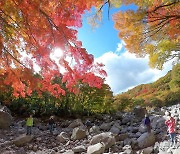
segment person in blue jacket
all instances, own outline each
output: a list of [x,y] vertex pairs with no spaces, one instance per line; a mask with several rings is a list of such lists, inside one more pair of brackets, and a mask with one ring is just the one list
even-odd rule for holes
[[146,125],[147,131],[149,134],[151,131],[151,122],[147,113],[145,116],[144,123],[145,127]]

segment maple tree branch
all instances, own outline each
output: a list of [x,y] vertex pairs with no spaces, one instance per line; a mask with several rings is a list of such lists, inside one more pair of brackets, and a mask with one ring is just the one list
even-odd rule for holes
[[175,59],[175,57],[179,57],[180,59],[180,50],[179,53],[171,55],[169,56],[173,56]]
[[[6,22],[6,25],[12,28],[18,33],[21,35],[23,34],[19,33],[19,32],[16,27],[15,27],[11,25],[1,16],[0,17],[3,21],[5,24]],[[14,21],[17,26],[21,29],[23,29],[15,20],[10,17],[12,16],[7,15],[2,9],[1,11],[4,15],[8,17],[13,21]],[[34,39],[37,44],[38,44],[31,31],[29,24],[27,22],[26,20],[26,22],[32,37]],[[27,32],[26,31],[22,31],[29,37],[30,40],[31,38]],[[24,16],[22,17],[25,19],[26,19]],[[33,46],[35,46],[34,44]]]
[[[5,13],[1,8],[0,10],[3,14],[9,18],[20,28],[23,28],[15,21],[17,20],[15,20],[10,16]],[[1,18],[2,18],[2,17],[1,16]]]
[[108,21],[110,18],[110,7],[111,5],[110,0],[108,0],[105,2],[104,3],[99,9],[98,12],[100,12],[105,5],[108,4]]
[[15,5],[18,6],[18,4],[14,1],[16,0],[12,0]]
[[49,24],[51,28],[51,31],[54,42],[55,42],[54,31],[53,33],[53,28],[54,26],[57,30],[57,26],[55,24],[50,18],[44,11],[41,10],[43,9],[39,9],[41,13],[45,16],[48,21]]
[[19,33],[19,31],[11,25],[1,16],[0,15],[0,19],[2,19],[2,20],[7,26],[12,28],[13,29],[17,32]]
[[[162,23],[163,25],[163,22],[167,21],[165,20],[162,21],[158,23],[159,24],[154,25],[149,28],[147,28],[147,31],[142,33],[143,34],[147,34],[152,32],[159,28],[161,25]],[[149,30],[148,31],[148,29],[149,29]]]
[[168,23],[172,20],[174,19],[172,19],[166,22],[165,23],[154,30],[155,32],[145,37],[144,39],[148,39],[156,34]]
[[[149,28],[150,29],[145,32],[142,33],[145,34],[146,34],[156,31],[155,33],[159,31],[160,30],[156,30],[160,28],[161,29],[163,29],[161,28],[170,22],[170,21],[175,20],[179,18],[179,16],[164,16],[166,17],[162,18],[162,20],[159,20],[160,22],[155,25],[154,25]],[[155,20],[157,21],[159,21],[157,20]]]
[[147,13],[154,12],[155,12],[159,9],[165,7],[167,7],[173,5],[177,5],[175,4],[180,2],[179,0],[176,1],[176,0],[175,1],[171,3],[158,6],[153,10],[151,11],[147,11]]
[[23,64],[16,58],[4,47],[3,46],[4,52],[5,50],[7,54],[8,53],[13,59],[26,68],[28,68]]
[[110,20],[110,9],[111,3],[110,5],[110,0],[108,0],[108,20]]
[[161,17],[157,17],[156,19],[148,21],[148,23],[158,21],[159,20],[172,18],[179,19],[180,17],[180,15],[166,15],[168,16]]
[[[40,9],[40,11],[46,18],[49,22],[52,27],[57,28],[55,29],[59,31],[59,32],[63,34],[63,36],[68,44],[71,46],[71,44],[65,34],[63,30],[61,28],[61,31],[57,25],[56,27],[56,25],[53,21],[44,11]],[[73,43],[75,47],[76,46],[77,48],[76,44]],[[79,47],[78,46],[78,48],[79,48]]]
[[59,29],[49,16],[41,9],[40,8],[40,12],[41,12],[44,17],[45,15],[45,17],[48,21],[48,22],[52,28],[53,27],[57,29],[55,30],[59,30]]
[[172,60],[173,59],[177,57],[179,60],[180,58],[180,52],[176,54],[173,54],[169,55],[169,59],[168,57],[166,61]]
[[[58,27],[56,25],[53,21],[44,11],[40,9],[40,11],[47,19],[52,27],[56,28],[56,30],[57,30],[61,33],[62,33],[65,40],[69,46],[72,46],[65,34],[63,30],[62,31],[62,27],[61,29]],[[62,62],[66,65],[67,69],[68,69],[72,72],[73,72],[71,68],[66,64],[66,61],[64,61]],[[72,42],[73,44],[77,49],[78,51],[79,48],[76,44]]]
[[150,20],[146,23],[150,23],[155,22],[161,20],[168,19],[165,17],[159,17],[153,20],[149,19]]
[[5,54],[6,59],[6,63],[8,67],[10,67],[8,55],[7,57],[7,54]]
[[158,33],[166,24],[170,22],[170,20],[166,22],[162,25],[158,27],[153,31],[156,31],[152,34],[146,37],[151,37]]
[[[29,38],[30,41],[31,39],[30,34],[38,46],[38,43],[34,36],[33,37],[32,31],[28,22],[28,20],[25,16],[24,18],[24,14],[22,13],[22,15],[25,20],[23,21],[25,21],[27,26],[29,26],[27,28],[29,29],[30,35],[29,34],[25,32],[25,35],[26,33]],[[19,5],[14,1],[16,0],[13,0],[13,3],[17,6]],[[32,42],[31,40],[31,44],[35,47],[35,46]],[[23,11],[19,8],[20,11],[23,12]],[[21,27],[20,26],[20,28],[21,28]]]
[[107,0],[99,9],[100,12],[104,6],[108,3],[111,3],[109,2],[111,1]]
[[[29,38],[29,40],[30,40],[32,45],[35,47],[36,47],[36,45],[39,46],[38,42],[34,36],[31,29],[29,24],[28,19],[23,16],[25,20],[25,22],[27,26],[28,30],[29,29],[30,34],[31,35],[27,34]],[[31,36],[34,41],[35,41],[36,44],[35,46],[31,40]]]

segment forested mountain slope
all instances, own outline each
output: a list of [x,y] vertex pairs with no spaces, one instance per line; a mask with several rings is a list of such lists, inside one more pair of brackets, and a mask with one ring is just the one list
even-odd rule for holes
[[165,76],[152,83],[139,85],[128,91],[122,94],[117,94],[119,95],[115,96],[115,106],[121,108],[119,109],[124,109],[132,107],[136,105],[149,106],[160,106],[176,104],[176,103],[180,102],[180,64],[178,64],[174,66],[172,70],[168,72]]

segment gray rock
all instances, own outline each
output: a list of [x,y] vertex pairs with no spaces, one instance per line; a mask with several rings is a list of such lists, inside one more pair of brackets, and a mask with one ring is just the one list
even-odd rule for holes
[[122,124],[126,124],[130,122],[131,122],[132,118],[131,116],[127,116],[122,119]]
[[68,141],[69,139],[68,135],[66,134],[68,133],[62,132],[55,138],[60,142],[63,143]]
[[35,136],[30,135],[32,136],[28,135],[22,135],[18,137],[12,142],[17,146],[23,146],[30,142],[31,142],[34,137]]
[[119,134],[119,139],[118,137],[119,141],[123,141],[128,138],[129,135],[126,133],[124,134]]
[[84,151],[86,151],[86,147],[82,145],[76,147],[72,150],[76,153],[86,152]]
[[100,133],[100,128],[99,127],[95,125],[96,126],[92,126],[89,131],[91,135],[92,134],[96,134],[95,135]]
[[153,151],[153,147],[149,147],[145,148],[141,150],[140,151],[141,154],[151,154]]
[[93,136],[90,142],[92,144],[96,144],[101,142],[105,143],[105,148],[107,149],[114,145],[116,140],[115,139],[114,135],[110,132],[106,132],[104,133],[103,133]]
[[81,119],[77,119],[73,121],[68,127],[69,128],[74,128],[79,126],[83,126],[82,120]]
[[12,123],[13,119],[10,113],[7,112],[1,109],[0,112],[0,128],[6,129],[9,128],[9,127]]
[[67,150],[67,151],[62,154],[73,154],[75,153],[71,150]]
[[131,145],[131,139],[130,138],[126,138],[123,143],[125,144],[123,145]]
[[92,145],[88,147],[87,152],[87,154],[103,154],[105,150],[105,144],[103,143],[98,143],[93,145]]
[[140,118],[144,118],[146,113],[147,113],[147,110],[146,109],[139,106],[138,106],[134,108],[132,113],[136,116],[134,117]]
[[137,139],[139,147],[142,148],[150,147],[151,146],[155,144],[155,137],[154,133],[150,132],[152,133],[145,133],[143,134]]
[[144,133],[148,130],[147,129],[145,125],[143,124],[142,123],[139,127],[139,132]]
[[180,148],[178,149],[173,150],[173,154],[180,154]]
[[111,123],[103,123],[100,127],[101,130],[109,131],[111,127]]
[[113,123],[115,124],[111,127],[110,132],[112,132],[114,134],[119,134],[120,133],[121,125],[120,127],[119,123]]
[[82,139],[86,137],[86,130],[84,128],[80,127],[77,127],[73,129],[73,132],[71,138],[73,140],[78,140]]

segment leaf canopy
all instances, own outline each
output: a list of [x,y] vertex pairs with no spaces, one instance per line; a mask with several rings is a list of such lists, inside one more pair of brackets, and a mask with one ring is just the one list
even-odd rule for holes
[[135,53],[140,56],[144,56],[148,54],[150,58],[150,66],[162,69],[164,63],[172,59],[176,62],[178,62],[180,58],[180,0],[122,0],[122,3],[127,5],[133,3],[138,6],[137,12],[130,10],[123,12],[120,11],[113,16],[115,24],[115,28],[119,31],[119,37],[125,41],[126,47],[130,52]]
[[[106,75],[105,70],[104,72],[101,64],[95,64],[93,56],[87,52],[85,48],[82,47],[82,43],[77,38],[77,29],[82,26],[82,15],[85,10],[89,10],[93,6],[98,6],[102,4],[103,0],[35,0],[4,0],[0,2],[0,70],[2,79],[0,88],[6,88],[10,86],[13,88],[14,96],[22,96],[31,95],[32,91],[35,90],[39,93],[43,91],[48,91],[52,94],[58,97],[60,95],[65,95],[65,91],[57,84],[53,84],[52,80],[56,77],[63,76],[61,81],[66,82],[66,87],[72,92],[76,92],[76,84],[79,80],[92,86],[100,88],[104,80],[98,75]],[[59,60],[58,65],[54,60],[50,58],[50,55],[55,48],[60,48],[63,52],[63,56]],[[38,78],[36,75],[35,68],[39,65],[40,69]]]

